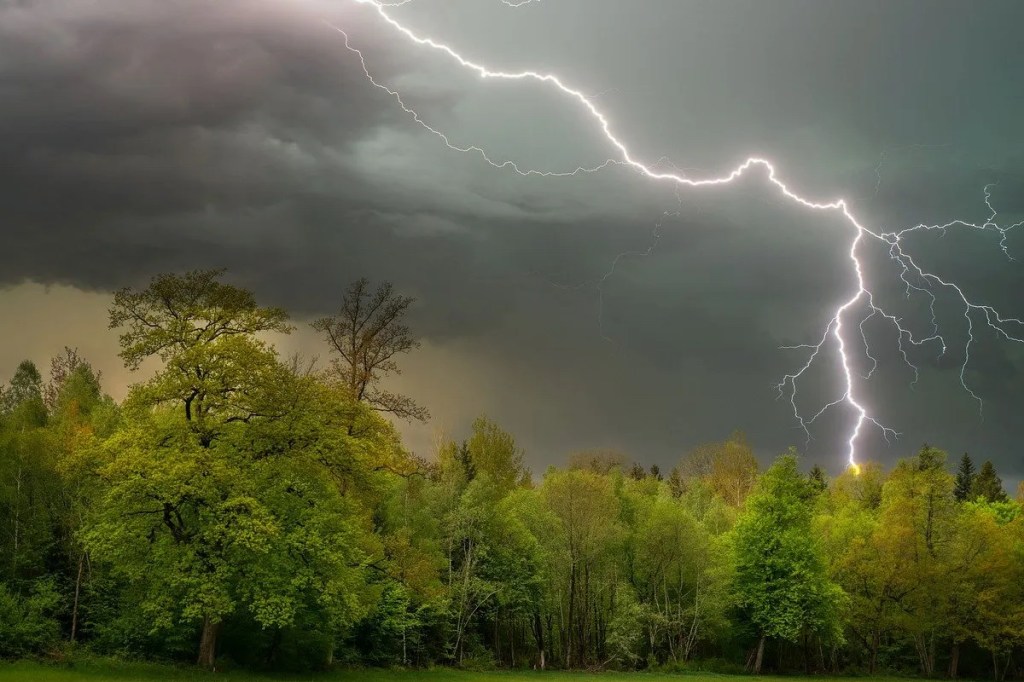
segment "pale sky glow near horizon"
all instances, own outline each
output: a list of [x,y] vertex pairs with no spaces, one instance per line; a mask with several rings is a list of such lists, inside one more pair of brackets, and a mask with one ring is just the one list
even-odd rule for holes
[[[744,429],[763,462],[792,445],[834,474],[843,469],[850,411],[834,409],[814,424],[810,443],[774,386],[804,358],[783,346],[815,342],[851,287],[850,228],[839,216],[806,211],[783,199],[756,171],[727,186],[679,191],[619,166],[575,177],[521,177],[445,148],[368,81],[333,25],[345,30],[373,73],[457,145],[477,145],[524,168],[562,169],[599,163],[611,154],[603,137],[577,105],[539,83],[482,81],[437,53],[413,46],[354,0],[226,0],[213,6],[193,0],[69,3],[0,1],[0,203],[5,247],[0,250],[1,378],[27,356],[43,368],[64,345],[77,346],[104,374],[106,390],[119,397],[133,379],[117,361],[117,333],[106,328],[111,291],[163,272],[224,266],[229,280],[290,311],[300,331],[278,344],[283,352],[327,356],[306,322],[335,308],[347,283],[358,277],[390,281],[417,300],[410,322],[424,346],[406,359],[395,386],[427,406],[435,417],[426,425],[399,425],[410,449],[427,455],[436,430],[462,435],[475,415],[485,412],[517,436],[535,473],[582,449],[616,449],[646,464],[670,467],[692,446]],[[497,69],[552,71],[594,100],[638,159],[704,177],[726,173],[752,154],[769,158],[787,183],[818,201],[843,197],[859,220],[880,231],[988,217],[984,187],[1002,225],[1024,220],[1024,46],[1017,36],[1024,7],[1015,2],[672,0],[546,0],[512,8],[496,0],[418,0],[388,11],[399,21]],[[900,356],[894,333],[877,319],[866,327],[878,369],[857,388],[871,412],[902,435],[889,444],[873,429],[858,440],[859,458],[889,465],[927,442],[950,452],[993,460],[1008,484],[1024,477],[1024,346],[1000,338],[976,318],[965,382],[984,402],[984,418],[959,381],[967,338],[963,313],[941,296],[936,309],[949,349],[913,348],[919,382]],[[1006,235],[952,228],[905,238],[914,260],[1008,317],[1024,317],[1024,228]],[[928,304],[905,293],[884,248],[864,249],[863,263],[881,301],[917,333],[929,330]],[[836,397],[835,359],[826,356],[801,385],[798,404],[809,413]],[[855,349],[850,357],[856,375],[867,374],[873,362]]]

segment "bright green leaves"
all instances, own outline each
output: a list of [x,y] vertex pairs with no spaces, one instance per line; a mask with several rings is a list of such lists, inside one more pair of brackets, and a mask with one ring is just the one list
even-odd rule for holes
[[[379,546],[369,531],[366,512],[357,500],[373,499],[374,472],[396,464],[403,457],[392,429],[336,386],[284,364],[260,334],[289,331],[283,310],[259,307],[249,292],[219,282],[219,270],[157,277],[145,291],[118,291],[111,312],[111,326],[124,326],[121,355],[131,369],[152,355],[163,362],[153,377],[132,389],[122,427],[102,444],[96,470],[104,482],[101,500],[85,536],[88,548],[142,595],[140,606],[157,630],[183,623],[203,623],[201,663],[209,665],[220,621],[242,611],[263,627],[284,628],[316,612],[321,622],[336,628],[365,614],[368,597],[364,572]],[[355,436],[350,428],[353,422],[363,426]]]
[[794,455],[780,457],[761,478],[737,524],[735,531],[736,565],[736,590],[740,605],[747,610],[753,623],[767,636],[796,642],[804,632],[810,632],[835,641],[842,641],[841,612],[845,597],[841,589],[829,579],[821,546],[812,533],[812,523],[814,492],[807,479],[798,471]]
[[110,328],[126,328],[120,337],[122,358],[130,369],[137,368],[147,357],[156,356],[165,361],[191,349],[209,345],[222,338],[236,336],[244,337],[270,331],[286,333],[290,330],[287,324],[287,315],[282,309],[258,307],[251,292],[219,282],[224,270],[192,271],[183,275],[167,274],[156,276],[147,288],[141,291],[122,289],[116,293],[110,313]]

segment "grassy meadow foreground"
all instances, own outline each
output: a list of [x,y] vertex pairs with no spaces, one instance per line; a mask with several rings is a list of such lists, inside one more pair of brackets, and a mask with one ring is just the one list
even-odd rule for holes
[[[536,672],[476,672],[441,669],[417,671],[360,670],[318,674],[292,675],[284,674],[276,675],[237,671],[222,673],[211,673],[197,668],[173,668],[159,665],[107,663],[103,662],[67,667],[54,667],[25,662],[11,664],[0,663],[0,682],[154,682],[158,681],[181,682],[220,680],[227,682],[393,682],[583,682],[592,680],[596,682],[666,682],[684,679],[688,682],[749,682],[750,677],[730,675],[636,673]],[[757,679],[765,682],[792,681],[793,678],[762,676]],[[808,681],[830,678],[802,677]],[[872,678],[883,682],[894,678]]]
[[[513,435],[483,415],[423,458],[411,455],[386,416],[426,420],[427,409],[382,382],[418,344],[403,319],[413,300],[360,280],[349,288],[336,315],[313,322],[332,361],[325,368],[281,356],[270,341],[294,328],[283,309],[260,306],[250,292],[224,282],[219,270],[156,277],[146,289],[117,291],[109,311],[127,368],[150,367],[120,403],[104,394],[99,374],[72,348],[53,360],[48,383],[32,362],[22,362],[0,396],[0,660],[61,657],[71,651],[121,659],[173,661],[198,668],[103,667],[43,668],[26,663],[0,669],[0,680],[203,679],[197,668],[232,670],[371,668],[527,669],[641,671],[649,669],[945,675],[999,680],[1024,677],[1024,516],[989,461],[978,467],[964,454],[954,474],[943,451],[926,445],[887,472],[872,462],[830,478],[820,467],[806,468],[792,449],[763,470],[743,434],[694,448],[668,473],[607,451],[573,453],[564,466],[531,473]],[[335,672],[322,680],[518,680],[531,674]],[[551,680],[592,678],[549,673]],[[231,679],[263,679],[236,671]]]

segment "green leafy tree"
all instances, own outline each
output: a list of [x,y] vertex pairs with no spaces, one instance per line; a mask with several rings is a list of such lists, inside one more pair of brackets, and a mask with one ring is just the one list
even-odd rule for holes
[[691,511],[672,496],[659,495],[641,504],[630,526],[629,556],[632,564],[632,593],[644,607],[646,617],[642,622],[643,633],[657,659],[689,660],[696,650],[697,645],[723,633],[728,625],[726,615],[731,605],[728,547],[724,537],[715,535]]
[[670,491],[675,498],[681,498],[685,492],[685,485],[679,471],[678,467],[673,467],[668,478],[668,483]]
[[620,504],[610,479],[587,470],[551,471],[545,476],[540,492],[544,505],[554,522],[553,527],[541,538],[551,565],[550,569],[556,604],[551,605],[559,620],[557,639],[563,662],[567,667],[581,666],[594,661],[603,616],[610,604],[614,603],[616,578],[613,549],[623,535],[619,520]]
[[43,579],[35,582],[28,593],[23,596],[11,592],[0,582],[0,657],[7,658],[26,657],[49,652],[59,641],[59,622],[56,617],[60,604],[60,594],[55,588],[52,581]]
[[[1024,606],[1019,605],[1020,590],[1014,578],[1021,572],[1013,564],[1015,514],[1007,519],[998,507],[1003,503],[967,502],[958,511],[946,551],[947,568],[943,593],[946,597],[946,619],[952,643],[948,675],[952,678],[957,677],[962,643],[972,639],[991,651],[994,659],[1016,646],[1024,632]],[[1000,673],[998,663],[994,674],[998,678]]]
[[382,593],[369,620],[371,626],[366,635],[364,658],[374,664],[425,664],[432,661],[430,628],[445,617],[445,590],[441,578],[445,565],[441,534],[441,524],[437,514],[441,489],[435,479],[416,475],[404,477],[390,477],[386,483],[388,491],[376,515],[385,561],[381,567],[384,572],[375,574],[382,586]]
[[884,486],[876,541],[880,556],[879,567],[890,570],[886,596],[897,610],[897,627],[913,646],[923,674],[934,675],[939,641],[948,635],[946,614],[949,601],[951,544],[954,534],[956,515],[953,478],[945,469],[945,452],[925,444],[913,458],[901,461],[890,475]]
[[[8,389],[2,393],[3,398],[2,411],[9,413],[18,409],[29,410],[34,416],[45,415],[45,410],[43,405],[42,378],[35,364],[28,360],[21,362],[11,380]],[[39,422],[45,421],[43,417],[38,417]]]
[[[507,551],[518,552],[517,604],[516,612],[521,622],[532,638],[535,667],[543,670],[553,658],[559,637],[555,636],[553,616],[561,605],[560,597],[551,588],[560,577],[561,566],[552,552],[561,549],[550,541],[558,531],[560,522],[547,505],[539,489],[520,487],[504,500],[501,512],[514,524],[516,541],[508,546]],[[515,666],[514,656],[509,660]]]
[[283,447],[281,442],[262,443],[269,449],[253,452],[244,426],[236,426],[237,433],[223,434],[217,447],[203,448],[188,429],[167,415],[129,415],[126,426],[103,445],[109,462],[99,472],[110,485],[87,531],[86,544],[94,558],[110,562],[115,573],[142,589],[141,608],[157,629],[167,629],[180,622],[202,624],[198,662],[207,667],[213,664],[217,639],[223,620],[242,606],[264,627],[290,626],[299,610],[312,608],[323,615],[323,627],[332,628],[350,621],[361,612],[362,565],[371,549],[364,540],[353,509],[315,458],[321,453]]
[[170,406],[180,412],[188,426],[197,436],[204,447],[211,446],[220,425],[272,416],[266,400],[284,375],[271,347],[256,335],[268,332],[287,333],[291,331],[284,310],[258,306],[252,293],[221,282],[222,269],[157,276],[144,290],[122,289],[115,294],[110,313],[110,327],[124,329],[120,336],[120,355],[129,369],[135,370],[148,358],[157,357],[164,365],[153,378],[134,387],[130,402],[144,406]]
[[698,446],[683,458],[679,466],[681,476],[686,484],[696,480],[703,480],[723,499],[736,508],[740,508],[747,496],[753,490],[758,474],[758,463],[744,434],[738,431],[722,442],[706,443]]
[[[113,434],[118,426],[119,409],[112,399],[102,393],[98,373],[94,372],[91,366],[77,355],[69,356],[66,351],[65,356],[58,356],[52,364],[51,381],[47,388],[47,400],[49,404],[48,446],[56,459],[55,464],[60,483],[54,527],[56,543],[71,572],[66,578],[71,581],[69,640],[78,641],[81,621],[80,613],[86,586],[93,573],[81,536],[85,522],[102,489],[97,483],[93,457],[97,443]],[[59,358],[75,357],[75,363],[63,364]],[[86,613],[92,608],[92,603],[84,605]]]
[[486,474],[500,490],[507,492],[528,477],[528,473],[523,463],[523,454],[517,445],[513,436],[491,420],[482,416],[473,421],[471,436],[465,444],[465,454],[472,466],[466,468],[472,471],[474,476]]
[[813,492],[805,477],[798,473],[796,455],[791,452],[780,457],[761,478],[736,526],[736,591],[739,603],[746,611],[760,634],[752,668],[760,674],[765,640],[770,637],[796,642],[807,632],[829,640],[842,640],[841,615],[846,598],[840,587],[829,579],[821,547],[812,532]]
[[842,587],[849,597],[847,628],[849,639],[858,646],[852,653],[858,661],[864,661],[869,674],[878,668],[880,648],[896,629],[898,606],[888,597],[898,589],[902,574],[900,558],[887,552],[880,532],[879,503],[875,498],[880,496],[881,481],[880,470],[876,464],[868,462],[861,465],[859,473],[850,468],[838,476],[820,501],[820,511],[815,523],[816,536],[821,537],[829,562],[830,576]]
[[496,589],[495,598],[487,606],[485,615],[488,621],[487,630],[493,634],[491,641],[496,659],[516,667],[516,635],[524,626],[528,627],[533,615],[540,606],[546,577],[544,567],[545,557],[541,543],[527,522],[527,516],[536,509],[536,496],[531,489],[520,488],[502,498],[496,508],[490,531],[490,549],[483,563],[481,573]]
[[266,628],[290,625],[301,608],[316,604],[328,628],[352,620],[360,611],[361,569],[368,551],[352,500],[342,494],[342,483],[350,479],[362,445],[347,434],[354,407],[342,392],[284,366],[260,333],[289,331],[283,311],[258,306],[251,293],[220,282],[220,270],[156,277],[146,290],[117,292],[111,312],[111,325],[127,327],[121,336],[121,356],[132,369],[153,355],[164,362],[153,378],[131,389],[124,427],[103,443],[99,473],[108,485],[85,539],[92,555],[110,562],[116,573],[141,588],[143,610],[157,629],[180,622],[201,624],[198,663],[209,668],[214,660],[218,633],[225,618],[241,606]]
[[50,380],[46,385],[43,391],[43,397],[47,410],[51,412],[55,410],[58,398],[64,386],[77,371],[82,370],[94,378],[97,386],[100,384],[101,374],[93,369],[77,349],[65,346],[63,352],[51,359],[50,374]]
[[42,398],[42,382],[38,371],[32,362],[24,361],[18,367],[5,394],[4,410],[0,417],[0,573],[16,586],[23,580],[31,581],[42,576],[46,559],[53,541],[52,529],[56,496],[59,486],[54,467],[53,455],[46,438],[47,417]]

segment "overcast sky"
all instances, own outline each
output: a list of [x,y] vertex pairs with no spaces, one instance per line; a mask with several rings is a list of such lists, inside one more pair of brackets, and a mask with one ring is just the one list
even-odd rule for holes
[[[108,391],[121,396],[132,379],[116,362],[116,336],[104,323],[112,289],[144,285],[155,273],[225,265],[232,282],[254,289],[263,302],[286,306],[300,323],[335,308],[346,284],[359,276],[389,280],[418,299],[411,323],[424,340],[397,385],[435,415],[426,426],[401,425],[411,449],[426,455],[436,428],[461,436],[482,411],[515,433],[535,471],[581,448],[616,448],[643,462],[669,466],[694,445],[743,428],[764,461],[792,444],[834,473],[842,469],[851,413],[838,408],[815,424],[809,444],[774,385],[806,357],[778,347],[814,341],[855,282],[848,257],[852,228],[835,215],[810,212],[782,199],[758,172],[724,187],[679,192],[620,167],[568,178],[525,178],[446,148],[368,81],[334,25],[346,30],[373,73],[457,145],[477,145],[522,167],[563,170],[600,163],[614,152],[579,104],[538,83],[480,80],[440,54],[415,46],[354,0],[89,0],[0,0],[0,320],[0,375],[28,356],[43,366],[64,345],[78,346],[104,373]],[[405,24],[495,68],[551,71],[592,97],[637,158],[702,174],[722,173],[753,153],[770,158],[788,183],[814,199],[844,197],[862,222],[880,230],[960,218],[985,221],[984,185],[1004,225],[1024,219],[1024,43],[1019,36],[1024,7],[1019,1],[629,0],[540,0],[514,9],[496,0],[419,0],[389,11]],[[949,351],[913,353],[921,381],[900,361],[891,327],[867,325],[878,370],[858,388],[872,413],[903,434],[890,446],[873,430],[858,441],[859,457],[891,463],[927,442],[994,461],[1009,482],[1024,477],[1024,350],[977,324],[966,381],[985,404],[984,419],[959,382],[967,335],[963,312],[939,301]],[[954,230],[907,240],[917,260],[1009,316],[1024,316],[1024,234],[1009,233],[1007,260],[993,234]],[[878,248],[863,255],[879,297],[917,331],[927,331],[927,303],[906,298]],[[797,401],[810,414],[838,392],[835,358],[827,353]],[[282,345],[287,351],[326,352],[305,329]],[[867,372],[871,362],[854,349],[855,373]]]

